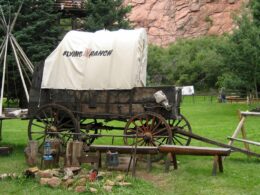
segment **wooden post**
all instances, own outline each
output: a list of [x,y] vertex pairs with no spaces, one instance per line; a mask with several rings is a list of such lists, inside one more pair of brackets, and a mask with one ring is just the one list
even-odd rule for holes
[[71,165],[72,150],[72,141],[69,141],[67,144],[66,149],[65,164],[66,167],[70,167]]
[[74,141],[72,142],[68,142],[66,152],[66,161],[65,166],[69,167],[72,166],[80,166],[79,158],[81,157],[83,145],[83,142],[78,141]]
[[177,170],[178,168],[176,154],[172,153],[171,153],[172,158],[173,162],[174,169]]
[[212,175],[215,176],[216,176],[218,164],[218,156],[216,156],[218,155],[214,156],[213,164]]
[[78,159],[80,157],[82,153],[83,142],[77,141],[73,141],[72,146],[72,166],[80,166],[80,163]]
[[60,149],[61,142],[58,140],[51,140],[51,153],[53,157],[53,165],[54,167],[58,167],[59,165]]
[[[247,139],[246,136],[246,131],[244,125],[244,123],[241,128],[241,131],[243,139]],[[244,143],[245,149],[248,151],[250,151],[249,144],[245,142]],[[240,121],[242,117],[243,117],[239,111],[239,115]],[[250,157],[249,153],[248,156],[249,157]]]
[[28,142],[28,146],[26,147],[24,153],[25,151],[26,161],[29,166],[35,166],[37,163],[38,146],[38,141],[31,140]]
[[218,161],[219,171],[222,172],[223,172],[223,168],[222,157],[220,156],[218,156]]
[[147,172],[151,172],[152,167],[151,154],[147,154]]
[[[245,116],[242,116],[240,121],[237,127],[232,136],[232,138],[236,138],[238,135],[240,131],[243,126],[245,120]],[[234,140],[231,139],[228,143],[228,145],[232,145],[234,141]]]

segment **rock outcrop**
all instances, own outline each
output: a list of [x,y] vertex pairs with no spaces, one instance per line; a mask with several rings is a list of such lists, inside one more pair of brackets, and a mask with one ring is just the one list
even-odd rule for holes
[[243,3],[248,0],[124,0],[126,5],[130,4],[132,6],[132,10],[129,16],[130,21],[132,21],[136,27],[145,27],[147,30],[149,38],[149,42],[158,45],[165,46],[179,38],[192,37],[196,37],[204,35],[219,35],[227,32],[231,32],[234,27],[234,23],[232,17],[233,14],[239,12]]

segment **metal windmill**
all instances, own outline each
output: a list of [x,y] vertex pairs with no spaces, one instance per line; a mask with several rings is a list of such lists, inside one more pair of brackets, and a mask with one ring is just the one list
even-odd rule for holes
[[5,36],[1,45],[0,46],[0,68],[2,68],[2,81],[1,86],[0,113],[0,117],[2,116],[4,91],[5,82],[6,80],[6,76],[8,69],[7,59],[8,55],[8,48],[11,47],[11,51],[12,51],[15,58],[16,63],[22,83],[26,97],[27,101],[29,101],[29,97],[28,88],[27,89],[25,78],[29,79],[27,71],[27,69],[31,75],[33,72],[34,67],[33,65],[21,47],[12,33],[19,14],[23,5],[23,1],[19,7],[16,13],[14,18],[12,20],[10,14],[8,20],[5,16],[1,5],[0,8],[0,26],[3,30],[5,34]]

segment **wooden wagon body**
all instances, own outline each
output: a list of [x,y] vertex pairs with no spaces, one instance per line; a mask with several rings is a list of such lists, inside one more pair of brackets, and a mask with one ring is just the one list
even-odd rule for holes
[[[28,115],[30,119],[28,130],[28,135],[30,140],[42,140],[43,143],[46,139],[59,138],[63,138],[64,147],[69,139],[80,139],[90,144],[97,138],[101,136],[98,130],[123,130],[123,138],[126,145],[131,145],[136,144],[146,146],[152,146],[172,143],[175,144],[188,145],[191,139],[177,136],[173,132],[175,127],[181,128],[188,131],[192,131],[187,119],[180,114],[181,90],[173,86],[153,87],[136,87],[131,89],[109,90],[77,90],[55,89],[42,89],[41,84],[43,72],[43,66],[38,66],[35,70],[33,77],[30,93],[30,99],[28,108]],[[154,94],[160,90],[167,98],[168,107],[155,100]],[[125,126],[108,126],[106,122],[115,120],[126,122]],[[91,130],[94,130],[94,134],[90,134]],[[136,140],[141,138],[142,142]]]
[[[165,119],[177,119],[180,114],[181,91],[173,86],[151,87],[136,87],[132,89],[118,90],[76,90],[54,89],[41,89],[41,83],[43,71],[43,67],[39,66],[35,71],[33,76],[32,87],[30,91],[29,116],[33,116],[40,106],[48,104],[58,104],[64,106],[82,118],[108,119],[128,119],[132,116],[148,111],[155,112],[162,115]],[[171,108],[167,110],[161,105],[156,102],[154,94],[161,90],[167,97]]]

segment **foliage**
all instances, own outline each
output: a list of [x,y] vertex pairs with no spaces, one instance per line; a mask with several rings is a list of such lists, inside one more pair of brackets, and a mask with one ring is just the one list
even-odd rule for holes
[[[54,0],[24,0],[23,6],[19,15],[17,19],[16,23],[12,32],[20,45],[23,49],[28,57],[34,65],[36,65],[45,59],[51,52],[58,43],[61,29],[57,23],[58,13],[54,11],[53,6]],[[11,98],[17,98],[17,95],[20,100],[26,99],[24,97],[22,85],[20,81],[20,78],[12,52],[9,49],[8,56],[8,67],[7,84],[8,94],[5,95]],[[21,1],[13,0],[5,1],[7,0],[0,0],[0,4],[2,7],[5,14],[7,21],[12,20],[20,5]],[[0,34],[3,38],[5,34],[1,28]],[[2,73],[1,73],[0,77],[2,77]]]
[[[177,160],[180,162],[178,170],[172,170],[168,173],[164,173],[164,163],[153,163],[152,172],[147,174],[145,171],[146,164],[141,161],[137,161],[137,179],[130,180],[132,186],[130,187],[113,189],[109,194],[134,194],[143,195],[147,194],[152,195],[162,194],[169,195],[175,194],[180,195],[198,194],[202,195],[239,194],[259,195],[259,183],[260,177],[259,173],[260,165],[260,160],[254,157],[248,158],[243,154],[237,152],[233,152],[230,157],[227,157],[224,162],[224,173],[218,173],[216,177],[211,177],[212,163],[212,157],[177,155]],[[195,102],[192,97],[185,97],[182,104],[181,111],[191,124],[193,132],[197,134],[223,143],[227,143],[227,135],[232,135],[238,123],[237,110],[244,110],[251,109],[245,104],[222,104],[216,103],[216,99],[211,103],[207,98],[195,96]],[[24,151],[27,141],[27,132],[28,120],[3,120],[3,135],[2,146],[9,145],[13,146],[13,153],[9,156],[1,156],[0,174],[11,173],[22,174],[27,167],[24,157]],[[30,194],[34,195],[43,194],[64,195],[79,194],[61,187],[55,189],[39,185],[35,180],[21,178],[19,179],[9,179],[1,180],[0,185],[0,194],[15,194],[19,195]],[[247,131],[247,136],[249,140],[260,140],[259,127],[259,121],[253,117],[247,117],[245,124],[245,128]],[[191,146],[205,146],[212,147],[212,146],[196,140],[192,139]],[[260,148],[252,145],[250,149],[259,153]],[[236,142],[234,144],[242,148],[245,146]],[[110,140],[102,144],[111,144],[111,138]],[[144,180],[139,178],[146,176]],[[114,133],[112,131],[103,133]],[[99,192],[96,194],[103,194]],[[117,139],[122,140],[122,138]]]
[[116,30],[122,28],[126,29],[130,27],[129,22],[125,15],[131,11],[131,7],[129,6],[123,6],[122,4],[123,0],[89,0],[85,2],[86,12],[85,24],[83,28],[88,31],[93,32],[97,30],[105,29],[112,30]]
[[[191,39],[185,40],[180,40],[166,48],[161,48],[153,46],[149,48],[148,65],[148,72],[149,84],[164,84],[187,85],[195,85],[197,88],[202,89],[215,88],[219,76],[224,69],[224,60],[221,54],[223,48],[227,43],[227,37],[204,37],[202,38]],[[156,81],[155,83],[155,78],[159,78],[157,77],[161,78],[160,82]]]
[[[239,28],[234,30],[233,34],[230,37],[230,43],[225,53],[225,63],[230,74],[235,78],[233,83],[235,88],[245,89],[247,91],[255,91],[257,95],[258,88],[260,87],[260,65],[259,67],[260,59],[260,27],[256,24],[260,21],[256,20],[252,20],[251,14],[245,12],[242,16],[236,19],[237,24]],[[230,76],[226,75],[222,75],[222,78],[227,78],[223,80],[223,83],[229,83],[224,80],[230,80]],[[230,87],[229,85],[225,87]]]

